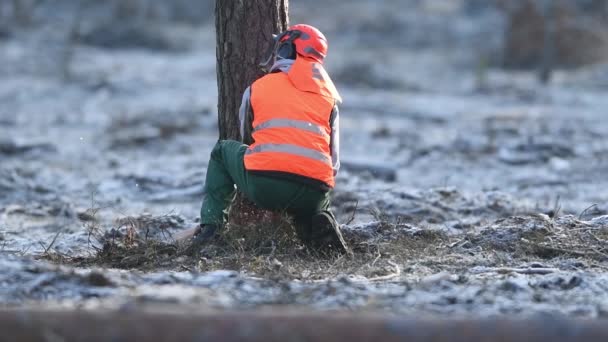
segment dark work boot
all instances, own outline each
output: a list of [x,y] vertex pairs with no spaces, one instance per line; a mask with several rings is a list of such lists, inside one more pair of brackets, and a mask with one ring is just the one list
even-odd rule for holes
[[312,231],[310,243],[312,247],[321,251],[334,251],[351,254],[352,253],[347,246],[336,220],[332,213],[328,211],[323,211],[314,215],[312,219]]

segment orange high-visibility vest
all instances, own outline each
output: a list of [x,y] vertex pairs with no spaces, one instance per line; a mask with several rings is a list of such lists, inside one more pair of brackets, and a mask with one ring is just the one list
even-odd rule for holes
[[299,56],[288,73],[280,72],[268,74],[254,82],[251,87],[251,103],[254,118],[252,135],[254,142],[248,149],[245,156],[245,168],[250,171],[266,171],[290,173],[320,181],[332,188],[335,184],[330,147],[331,128],[330,123],[330,116],[335,104],[341,98],[321,65]]

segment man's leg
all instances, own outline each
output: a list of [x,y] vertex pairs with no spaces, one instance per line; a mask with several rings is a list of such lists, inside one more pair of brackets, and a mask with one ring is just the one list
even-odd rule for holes
[[248,146],[236,141],[219,141],[212,152],[208,168],[204,199],[201,211],[201,225],[211,225],[218,226],[223,224],[229,207],[234,197],[236,185],[246,196],[260,207],[273,210],[286,210],[293,216],[298,234],[305,243],[312,242],[318,245],[331,245],[336,247],[340,244],[344,245],[338,226],[333,217],[329,212],[330,200],[329,193],[320,191],[297,183],[272,178],[249,175],[245,169],[243,159]]
[[237,141],[226,140],[222,140],[217,143],[212,151],[208,167],[204,189],[204,196],[201,211],[201,225],[209,225],[220,226],[224,223],[228,209],[235,195],[235,185],[240,188],[245,189],[247,185],[247,175],[244,166],[243,159],[248,145],[244,145]]
[[301,197],[294,201],[290,209],[292,215],[294,220],[294,225],[297,233],[300,238],[305,244],[319,250],[326,250],[331,249],[344,252],[349,252],[348,248],[343,238],[338,224],[334,216],[330,211],[330,194],[310,190],[303,193]]
[[312,241],[313,235],[312,217],[318,212],[329,209],[330,202],[329,199],[329,193],[325,193],[306,191],[303,195],[291,204],[290,213],[293,217],[295,229],[301,240],[308,245]]

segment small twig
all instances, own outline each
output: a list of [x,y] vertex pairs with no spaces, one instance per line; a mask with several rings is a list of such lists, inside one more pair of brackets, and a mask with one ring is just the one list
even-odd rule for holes
[[596,242],[604,244],[607,242],[600,239],[594,234],[590,231],[586,231]]
[[193,272],[192,269],[184,265],[180,265],[180,269],[181,269],[188,272]]
[[21,250],[20,253],[21,256],[25,256],[29,251],[31,248],[31,246],[27,246],[26,248]]
[[460,247],[460,245],[468,241],[468,240],[466,237],[448,245],[449,248]]
[[347,221],[346,225],[349,225],[354,221],[358,207],[358,205],[359,201],[357,200],[351,216],[349,220]]
[[47,255],[50,249],[52,248],[56,241],[58,237],[61,233],[59,230],[52,240],[48,246],[49,247],[45,247],[43,243],[41,241],[40,244],[44,250],[43,255]]
[[273,257],[275,256],[276,248],[277,250],[276,243],[274,240],[269,241],[271,242],[271,247],[272,249],[270,253],[269,254],[268,258]]
[[[588,234],[597,242],[601,244],[606,245],[606,241],[604,241],[600,239],[594,234],[590,231],[587,231]],[[603,250],[599,250],[598,248],[592,247],[591,246],[591,250],[592,250],[599,255],[603,256],[604,258],[608,259],[608,254],[604,253]]]
[[382,276],[371,278],[365,280],[369,282],[384,281],[390,280],[399,277],[401,274],[401,268],[397,264],[392,261],[388,260],[387,263],[394,267],[394,272],[390,274]]
[[[386,275],[370,278],[362,278],[364,279],[359,278],[351,281],[361,283],[385,281],[391,280],[397,278],[401,275],[401,268],[395,263],[391,261],[387,261],[390,265],[394,267],[394,272]],[[307,280],[303,282],[310,283],[327,283],[336,279],[326,278],[325,279]],[[332,268],[334,267],[336,266],[332,266]]]
[[589,224],[588,224],[583,221],[582,223],[586,226],[585,227],[575,228],[569,229],[569,231],[574,232],[589,231],[593,231],[602,230],[602,227],[594,227]]
[[376,263],[380,258],[381,257],[381,253],[378,252],[377,256],[376,257],[372,263],[371,266],[374,267]]
[[471,272],[476,274],[483,273],[491,273],[493,272],[501,274],[505,274],[514,273],[530,275],[544,275],[554,273],[559,271],[559,269],[553,268],[515,268],[502,267],[498,268],[485,268]]
[[579,220],[582,220],[582,217],[591,209],[598,206],[596,205],[598,204],[592,204],[592,205],[588,207],[581,212],[578,217]]
[[592,251],[599,255],[600,255],[605,258],[608,259],[608,254],[605,253],[601,251],[596,248],[591,248]]
[[562,196],[558,195],[555,201],[553,210],[553,214],[551,218],[554,219],[558,218],[561,211],[561,197]]
[[18,250],[14,250],[2,249],[1,251],[0,249],[0,254],[18,254],[22,252],[23,251]]

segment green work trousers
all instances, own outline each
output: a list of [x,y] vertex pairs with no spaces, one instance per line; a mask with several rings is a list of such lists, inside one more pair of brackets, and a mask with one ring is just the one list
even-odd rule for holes
[[227,213],[236,191],[235,187],[260,208],[288,213],[293,217],[296,230],[301,238],[308,236],[312,230],[312,218],[316,213],[329,210],[330,202],[329,193],[295,181],[249,173],[245,168],[244,159],[248,146],[237,141],[227,140],[220,140],[213,149],[208,166],[204,191],[204,196],[201,211],[201,224],[222,225],[225,221]]

